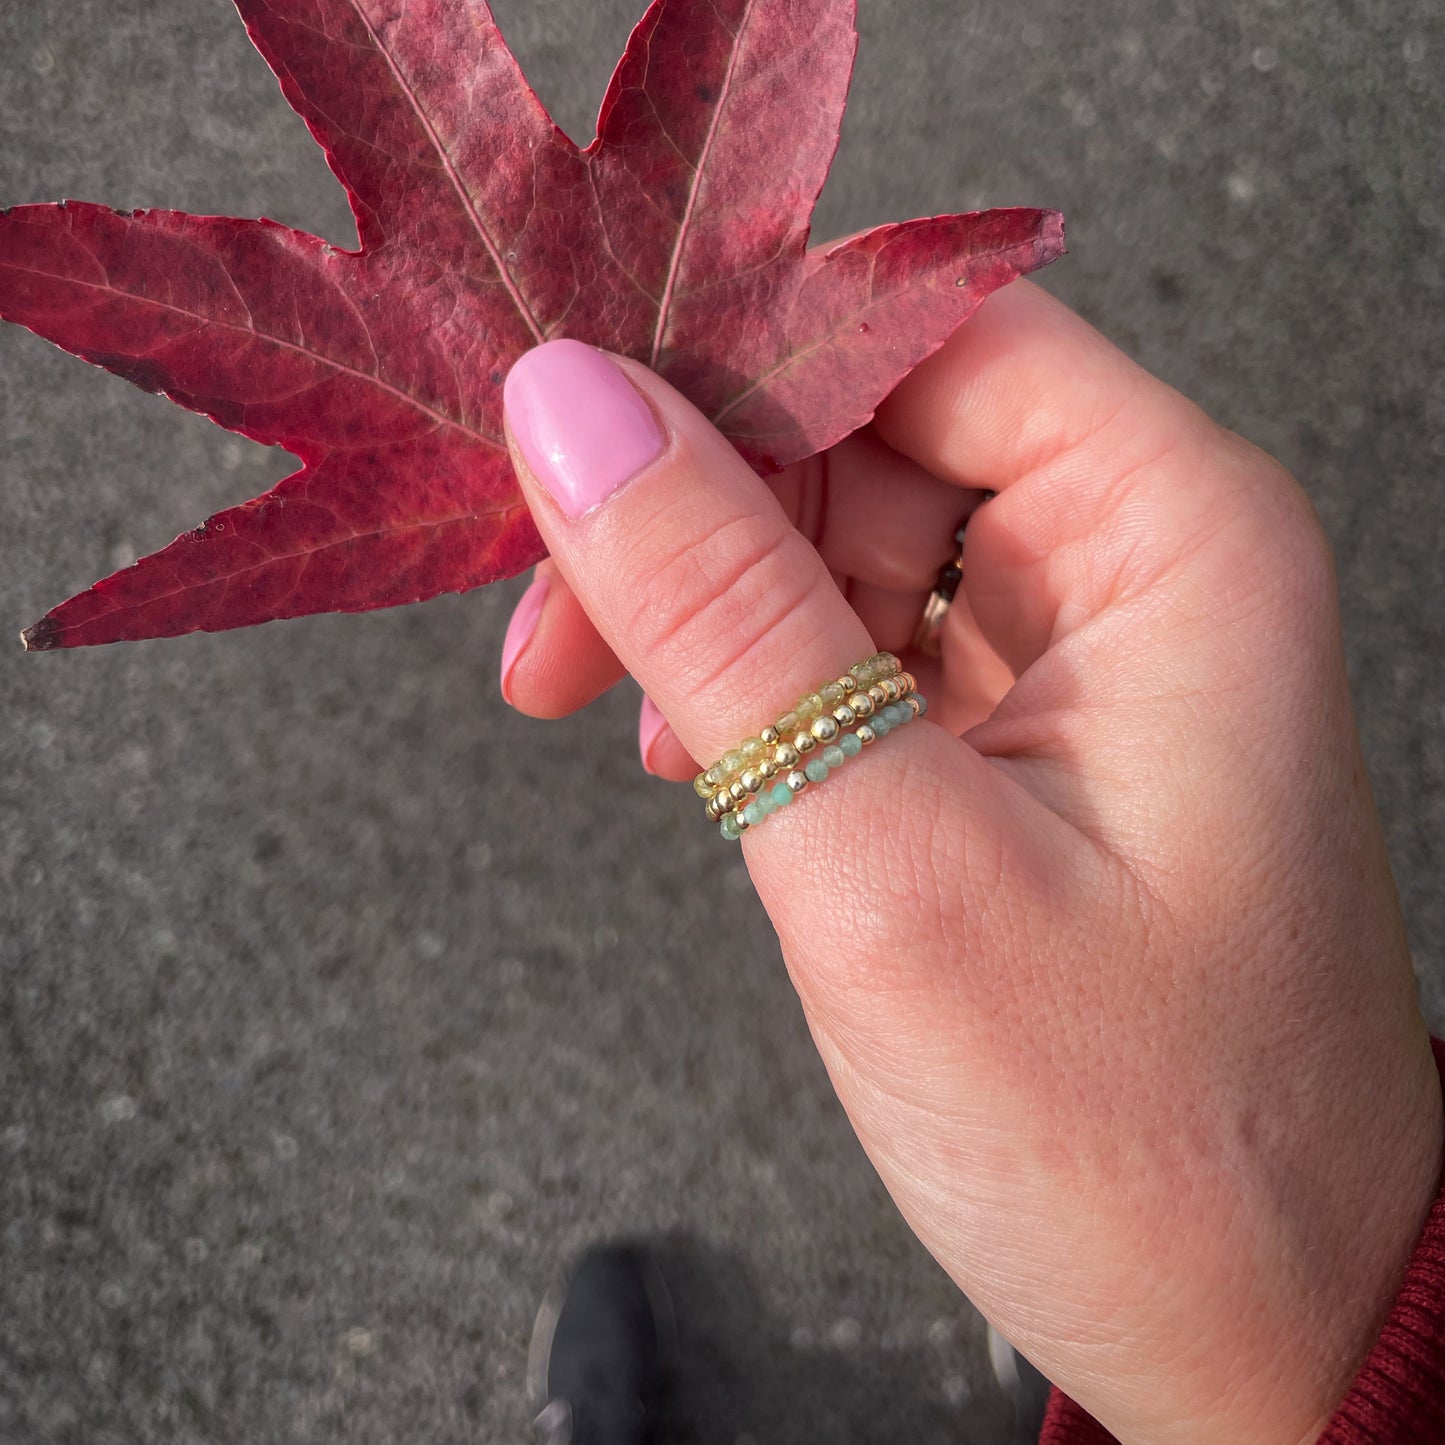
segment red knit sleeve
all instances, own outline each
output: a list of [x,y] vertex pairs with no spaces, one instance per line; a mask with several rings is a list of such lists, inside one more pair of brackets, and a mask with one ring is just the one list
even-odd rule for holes
[[[1445,1440],[1445,1176],[1443,1172],[1437,1196],[1411,1258],[1396,1302],[1381,1335],[1316,1445],[1441,1445]],[[1039,1445],[1118,1445],[1114,1437],[1060,1390],[1053,1389]],[[1445,1041],[1431,1039],[1435,1060],[1445,1091]]]

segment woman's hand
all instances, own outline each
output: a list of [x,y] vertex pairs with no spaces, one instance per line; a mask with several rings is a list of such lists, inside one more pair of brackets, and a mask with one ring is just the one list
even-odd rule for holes
[[766,484],[687,403],[646,369],[560,342],[525,356],[507,383],[508,418],[519,475],[552,557],[518,612],[504,662],[506,696],[525,712],[553,717],[581,705],[627,668],[661,711],[642,720],[651,769],[683,779],[876,647],[902,651],[959,523],[992,490],[967,529],[964,589],[947,622],[941,673],[904,654],[935,708],[744,837],[744,851],[831,1077],[866,1149],[910,1224],[971,1299],[1054,1380],[1124,1442],[1307,1442],[1322,1428],[1382,1326],[1441,1172],[1441,1091],[1416,1001],[1405,936],[1351,716],[1330,553],[1306,497],[1279,466],[1136,367],[1047,294],[1021,282],[998,294],[885,404],[871,430]]

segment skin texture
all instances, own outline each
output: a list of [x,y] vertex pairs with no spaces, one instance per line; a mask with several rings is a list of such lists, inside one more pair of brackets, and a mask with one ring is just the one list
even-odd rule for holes
[[[1001,1331],[1124,1443],[1313,1441],[1384,1322],[1441,1174],[1441,1093],[1415,996],[1406,938],[1351,714],[1330,550],[1304,493],[1280,466],[1139,369],[1055,300],[1021,282],[989,298],[974,320],[898,388],[868,430],[769,484],[758,480],[694,409],[639,365],[623,364],[665,428],[667,450],[593,513],[567,521],[512,445],[525,495],[553,556],[536,630],[509,662],[508,700],[537,717],[565,715],[629,670],[669,723],[647,728],[651,770],[683,780],[809,688],[880,646],[901,652],[934,705],[929,714],[745,837],[742,845],[827,1069],[866,1150],[912,1228]],[[941,664],[927,665],[903,650],[955,528],[974,509]]]

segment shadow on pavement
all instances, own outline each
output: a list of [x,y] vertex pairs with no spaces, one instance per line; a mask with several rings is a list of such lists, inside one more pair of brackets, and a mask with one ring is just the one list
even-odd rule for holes
[[692,1238],[675,1236],[650,1243],[672,1293],[678,1325],[680,1355],[669,1417],[656,1445],[890,1445],[905,1440],[912,1445],[1006,1445],[1012,1438],[1012,1405],[999,1393],[974,1395],[965,1378],[972,1352],[958,1341],[955,1360],[943,1360],[932,1346],[885,1346],[862,1339],[842,1345],[796,1336],[789,1322],[766,1312],[743,1259]]

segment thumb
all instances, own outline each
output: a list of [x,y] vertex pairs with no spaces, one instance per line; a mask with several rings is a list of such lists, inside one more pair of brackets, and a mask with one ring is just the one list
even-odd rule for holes
[[509,375],[504,398],[513,459],[530,507],[557,564],[601,635],[658,706],[693,756],[706,764],[770,720],[757,712],[780,708],[873,653],[872,642],[811,545],[792,527],[777,500],[728,443],[687,401],[647,369],[569,339],[544,345],[524,355]]
[[[693,757],[706,766],[874,651],[873,643],[812,546],[790,523],[772,492],[693,406],[648,369],[566,339],[531,350],[515,364],[504,390],[508,435],[521,485],[552,556],[598,631],[655,703]],[[888,736],[839,773],[745,835],[749,866],[779,934],[806,1006],[851,1014],[904,982],[889,970],[920,966],[919,936],[951,931],[960,917],[973,929],[998,907],[997,880],[1017,863],[1025,876],[1057,878],[1062,841],[1049,814],[1019,827],[1018,809],[1045,810],[961,741],[925,718]],[[874,943],[869,950],[837,950],[839,928]],[[806,862],[809,886],[798,886]]]

